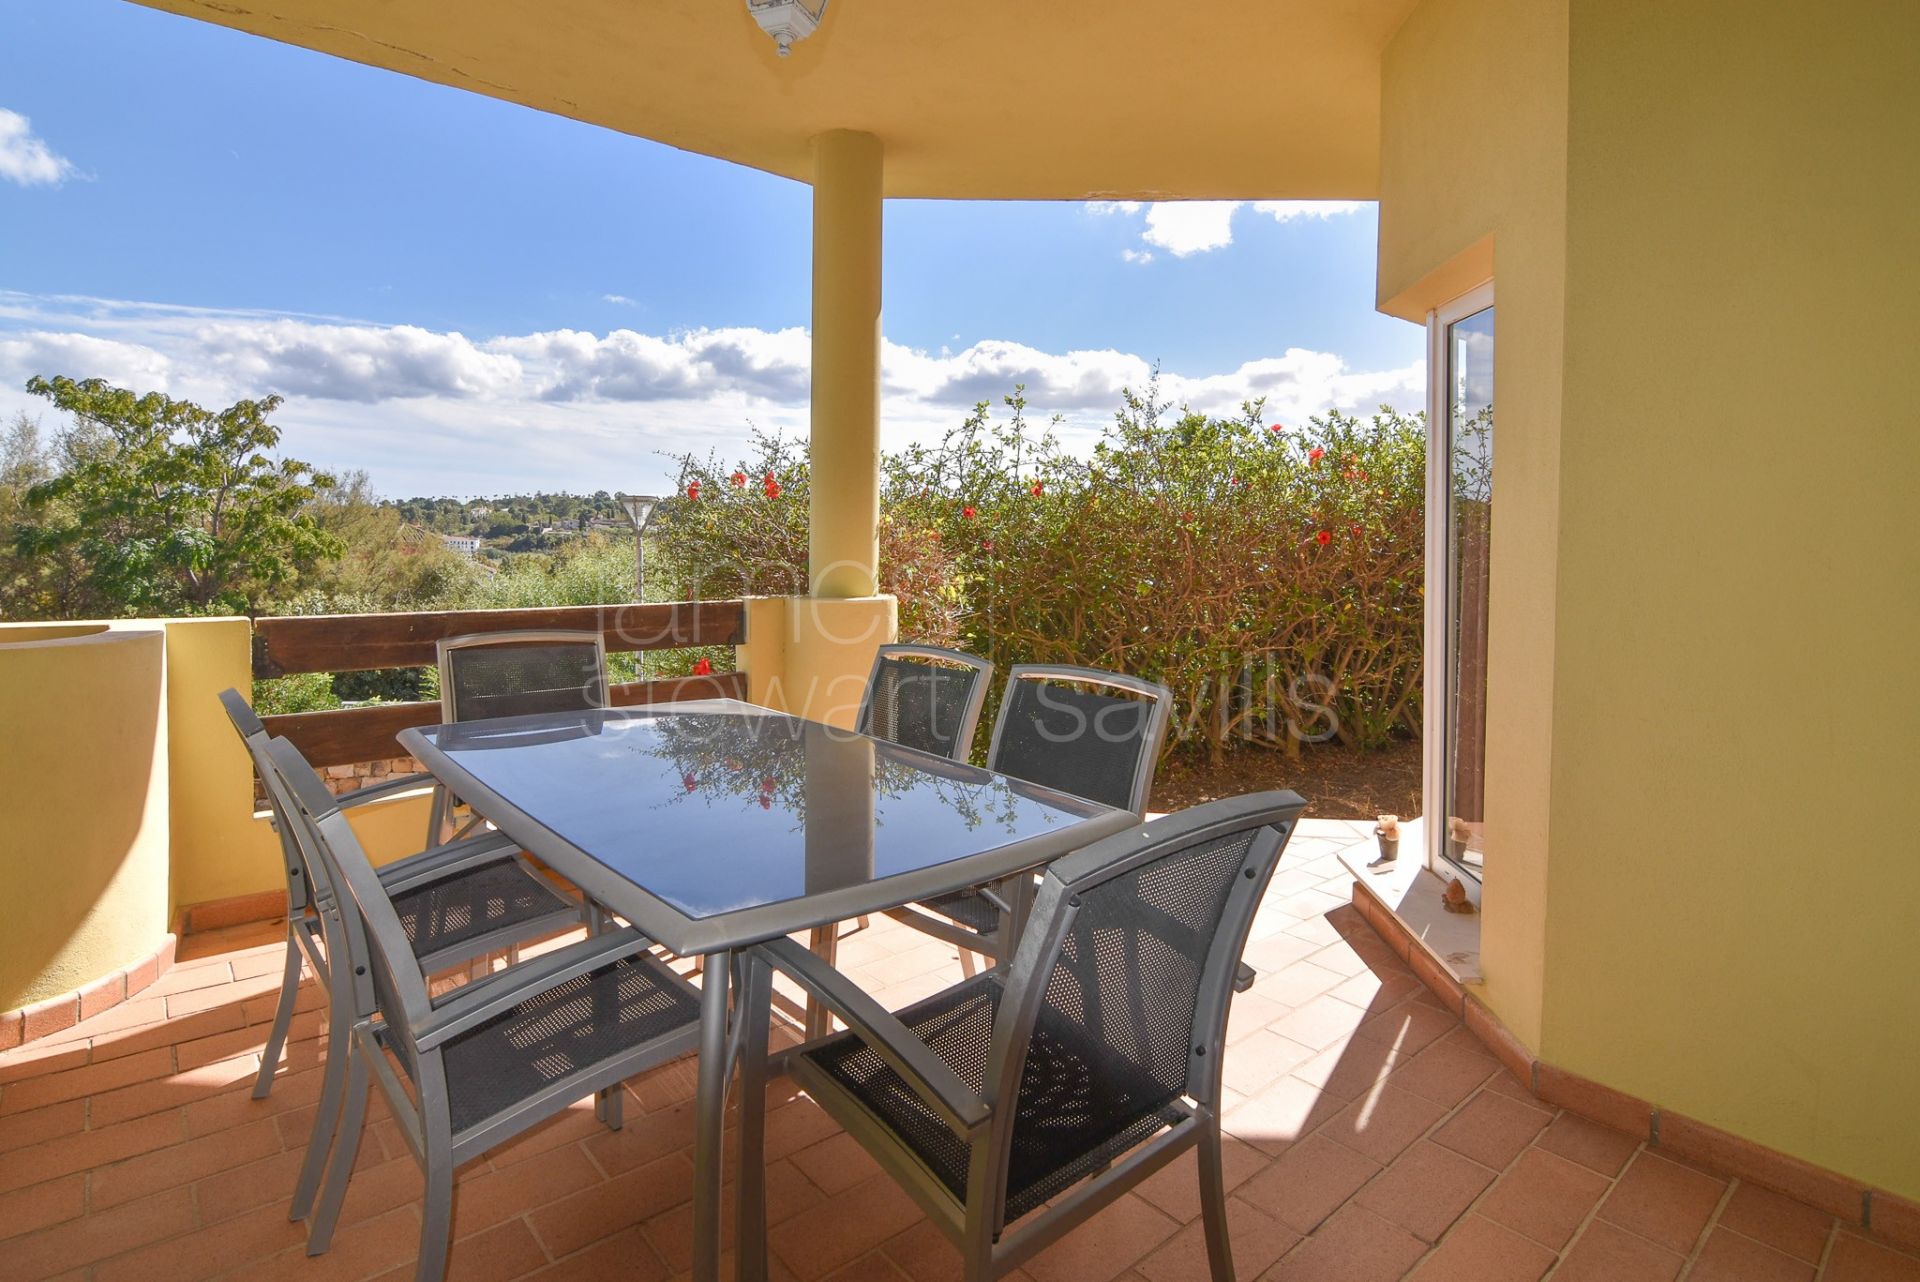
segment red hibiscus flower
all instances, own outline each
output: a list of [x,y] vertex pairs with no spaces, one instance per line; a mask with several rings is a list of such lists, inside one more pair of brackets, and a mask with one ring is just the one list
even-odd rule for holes
[[692,675],[699,676],[708,676],[713,672],[711,661],[707,658],[703,657],[694,664],[692,670]]
[[735,488],[744,488],[748,479],[747,475],[742,471],[735,471],[730,478],[732,483]]
[[993,550],[993,541],[989,539],[981,541],[981,547],[983,551],[990,552]]
[[693,501],[699,501],[701,487],[700,482],[696,480],[688,485],[686,492],[688,498]]
[[1284,425],[1280,423],[1276,422],[1267,426],[1270,433],[1280,433],[1284,431]]
[[764,810],[770,810],[772,806],[772,799],[769,795],[763,794],[758,798],[760,807]]
[[782,487],[772,473],[768,473],[764,479],[763,484],[764,491],[768,499],[775,499],[780,496]]
[[1315,537],[1317,543],[1322,546],[1328,545],[1331,541],[1332,537],[1329,531],[1323,530],[1317,533]]
[[1190,511],[1184,511],[1181,518],[1183,523],[1191,523],[1194,519],[1194,513]]
[[1042,495],[1044,490],[1044,482],[1035,482],[1031,488],[1032,495],[1037,497]]
[[771,777],[763,777],[760,782],[761,791],[765,793],[772,793],[776,791],[776,781]]
[[1363,527],[1359,525],[1355,525],[1351,527],[1351,533],[1356,537],[1362,536],[1363,532]]
[[691,792],[697,789],[698,783],[697,777],[691,773],[685,773],[682,780],[684,788],[687,792]]
[[1310,462],[1317,464],[1324,457],[1325,453],[1324,449],[1316,446],[1309,451],[1309,456]]
[[977,518],[977,510],[973,505],[963,506],[962,515],[964,519],[971,520]]

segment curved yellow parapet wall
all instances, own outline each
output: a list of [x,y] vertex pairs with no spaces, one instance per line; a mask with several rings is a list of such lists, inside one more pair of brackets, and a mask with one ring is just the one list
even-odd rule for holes
[[4,912],[4,946],[0,946],[0,1010],[9,1010],[77,989],[151,953],[168,928],[169,827],[164,634],[158,627],[60,626],[0,630],[0,912]]

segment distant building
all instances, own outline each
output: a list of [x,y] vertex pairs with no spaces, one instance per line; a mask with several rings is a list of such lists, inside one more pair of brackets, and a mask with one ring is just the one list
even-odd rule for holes
[[468,535],[454,535],[444,534],[440,536],[447,547],[452,550],[468,557],[475,557],[481,544],[480,538]]

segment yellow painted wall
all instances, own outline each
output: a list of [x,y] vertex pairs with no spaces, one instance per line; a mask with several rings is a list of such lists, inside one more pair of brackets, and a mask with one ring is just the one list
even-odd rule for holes
[[4,906],[4,945],[0,947],[0,1010],[10,1010],[70,991],[152,954],[168,930],[168,768],[164,636],[158,626],[0,627],[0,906]]
[[1388,46],[1384,69],[1379,301],[1382,310],[1412,321],[1496,273],[1497,507],[1493,526],[1487,823],[1488,871],[1483,920],[1484,997],[1518,1036],[1537,1045],[1541,1032],[1549,838],[1548,774],[1556,747],[1552,717],[1555,642],[1551,604],[1555,595],[1565,230],[1566,8],[1543,0],[1425,0]]
[[748,677],[750,701],[803,717],[845,727],[853,725],[877,647],[897,639],[897,602],[891,595],[848,599],[795,598],[755,598],[748,602],[747,643],[735,652]]
[[1659,1104],[1909,1197],[1920,1197],[1920,851],[1911,832],[1920,714],[1920,517],[1920,374],[1912,284],[1920,256],[1920,6],[1909,0],[1673,4],[1658,0],[1573,0],[1565,385],[1544,1057]]

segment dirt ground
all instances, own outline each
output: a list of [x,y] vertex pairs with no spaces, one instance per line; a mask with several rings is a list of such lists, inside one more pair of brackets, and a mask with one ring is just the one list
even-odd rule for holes
[[1244,746],[1230,752],[1221,766],[1212,766],[1201,756],[1182,754],[1162,763],[1156,778],[1150,805],[1155,811],[1169,811],[1217,798],[1277,788],[1290,788],[1309,800],[1308,816],[1328,818],[1370,818],[1386,812],[1408,817],[1420,814],[1421,744],[1414,740],[1398,740],[1383,750],[1363,754],[1337,744],[1306,747],[1296,762],[1280,751]]

